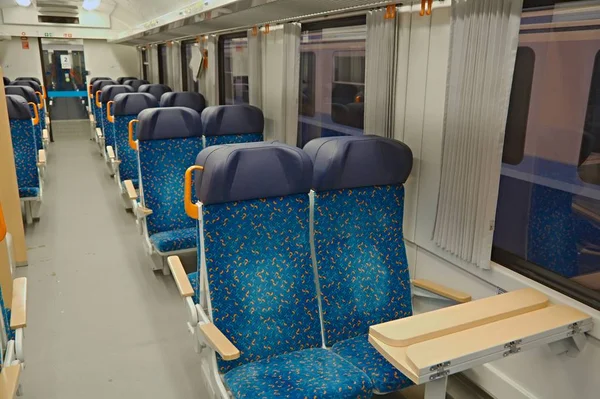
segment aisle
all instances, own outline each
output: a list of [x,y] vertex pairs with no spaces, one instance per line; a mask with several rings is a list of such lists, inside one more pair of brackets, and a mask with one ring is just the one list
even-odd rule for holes
[[94,145],[83,134],[78,137],[57,137],[51,148],[41,221],[28,228],[26,233],[29,250],[29,267],[18,269],[17,275],[29,277],[28,327],[25,335],[26,365],[23,381],[24,399],[47,399],[168,398],[181,399],[206,397],[199,377],[200,369],[199,356],[194,353],[191,339],[185,328],[186,315],[172,278],[152,273],[132,216],[124,211],[115,188]]

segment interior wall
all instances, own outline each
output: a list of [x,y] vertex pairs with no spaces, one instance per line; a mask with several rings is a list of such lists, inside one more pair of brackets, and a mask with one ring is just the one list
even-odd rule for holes
[[[445,97],[450,39],[451,15],[448,2],[441,3],[435,2],[432,17],[419,17],[420,4],[413,6],[411,21],[409,76],[407,89],[406,118],[402,138],[413,149],[414,161],[413,171],[406,187],[406,214],[414,213],[412,217],[406,217],[405,224],[408,256],[412,278],[425,278],[469,293],[476,299],[488,297],[503,292],[527,287],[531,287],[546,293],[553,303],[572,306],[591,315],[596,326],[600,326],[600,312],[595,310],[499,265],[493,263],[490,270],[485,270],[461,261],[437,247],[431,239],[435,220],[439,187],[444,123]],[[466,375],[495,397],[515,399],[528,398],[532,399],[595,398],[600,390],[600,379],[595,378],[595,372],[600,366],[600,327],[596,327],[590,334],[586,348],[576,359],[565,355],[555,356],[547,346],[528,351],[470,370]]]
[[22,49],[22,40],[18,37],[14,37],[10,40],[0,42],[0,64],[4,70],[4,75],[12,80],[18,77],[24,77],[29,76],[39,78],[41,81],[43,77],[40,59],[38,38],[28,38],[29,49]]
[[137,51],[135,47],[108,43],[104,40],[84,40],[84,47],[86,67],[90,72],[90,76],[107,76],[115,79],[121,76],[137,76],[139,72],[139,63]]
[[281,26],[271,27],[270,34],[262,34],[262,49],[263,65],[262,74],[263,93],[262,100],[264,105],[260,108],[263,110],[265,122],[264,131],[264,136],[265,140],[279,140],[285,143],[285,134],[282,121],[283,111],[283,94],[285,90],[283,83],[284,47],[284,34]]

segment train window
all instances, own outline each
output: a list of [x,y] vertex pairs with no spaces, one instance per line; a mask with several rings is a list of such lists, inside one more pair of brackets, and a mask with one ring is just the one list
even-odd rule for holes
[[246,32],[241,32],[228,35],[219,36],[219,92],[220,104],[224,105],[245,104],[249,104],[248,57],[248,41]]
[[190,63],[192,59],[194,49],[197,44],[195,40],[190,41],[186,41],[182,43],[181,59],[182,61],[182,75],[183,91],[190,91],[199,92],[199,85],[198,81],[194,79],[194,72],[190,66]]
[[299,118],[298,131],[298,145],[303,146],[309,141],[317,137],[360,135],[364,134],[364,111],[366,20],[364,16],[304,24],[301,37]]
[[[539,23],[540,19],[556,17],[553,7],[524,9],[521,22],[520,41],[522,46],[518,52],[507,129],[507,137],[499,187],[492,256],[492,260],[590,306],[600,309],[600,150],[597,141],[600,137],[600,31],[597,15],[579,11],[576,4],[560,3],[561,12],[569,12],[570,19],[559,26],[547,26]],[[582,42],[581,35],[590,38]]]
[[507,164],[518,165],[523,160],[525,147],[525,142],[529,111],[534,72],[535,60],[535,52],[529,47],[519,46],[517,53],[506,126],[502,161]]
[[579,176],[584,182],[597,185],[600,185],[600,50],[595,57],[590,87],[582,139],[579,158],[578,170]]
[[142,79],[147,80],[148,80],[149,76],[149,69],[148,52],[145,46],[142,49]]
[[159,82],[161,84],[168,84],[168,63],[167,48],[166,44],[159,44],[158,47],[158,60]]

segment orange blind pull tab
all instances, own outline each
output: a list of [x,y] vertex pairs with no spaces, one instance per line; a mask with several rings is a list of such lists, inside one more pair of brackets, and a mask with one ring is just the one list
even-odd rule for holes
[[420,16],[424,16],[425,15],[426,7],[427,0],[421,0],[421,5]]
[[259,29],[258,26],[254,26],[252,29],[252,35],[256,37],[257,36],[258,36]]
[[432,12],[433,0],[428,0],[428,8],[426,13],[427,15],[431,15]]
[[396,6],[392,4],[393,5],[390,5],[386,6],[386,12],[384,18],[385,19],[394,19],[396,16]]
[[208,50],[206,49],[204,49],[203,54],[204,52],[203,61],[203,66],[205,70],[207,70],[209,66]]
[[264,32],[265,34],[269,34],[270,32],[270,25],[268,24],[267,23],[264,27]]

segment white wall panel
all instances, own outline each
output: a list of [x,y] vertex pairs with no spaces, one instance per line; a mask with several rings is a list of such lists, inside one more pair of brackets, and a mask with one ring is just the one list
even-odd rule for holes
[[90,71],[90,76],[108,76],[115,79],[121,76],[137,76],[139,69],[138,53],[136,48],[128,46],[110,44],[103,40],[84,40],[84,51],[87,70]]
[[17,37],[10,40],[0,42],[0,63],[4,70],[4,75],[12,80],[18,77],[23,77],[27,76],[36,77],[43,81],[42,67],[40,59],[39,46],[37,38],[29,38],[29,49],[23,49],[21,40]]

